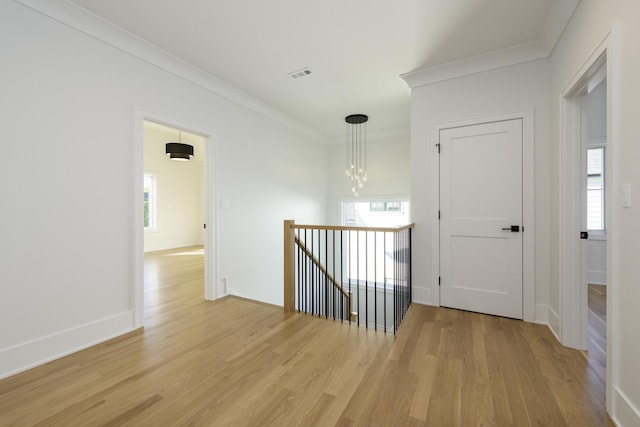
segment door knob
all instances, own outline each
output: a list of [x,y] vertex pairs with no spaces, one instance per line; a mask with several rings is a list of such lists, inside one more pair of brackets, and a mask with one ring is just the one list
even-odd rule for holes
[[520,226],[518,225],[512,225],[509,227],[502,228],[503,231],[519,232],[520,230]]

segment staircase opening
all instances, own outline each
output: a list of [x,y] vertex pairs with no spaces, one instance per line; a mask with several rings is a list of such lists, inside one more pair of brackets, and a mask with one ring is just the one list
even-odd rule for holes
[[368,328],[385,331],[397,331],[411,302],[411,231],[413,224],[395,227],[369,227],[298,225],[293,221],[284,221],[285,250],[285,310],[301,312],[351,323]]

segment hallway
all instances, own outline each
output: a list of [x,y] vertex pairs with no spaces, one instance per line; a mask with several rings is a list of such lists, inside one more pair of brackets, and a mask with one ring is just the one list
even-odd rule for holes
[[604,383],[580,352],[560,346],[547,327],[504,318],[442,308],[412,305],[397,336],[308,316],[284,313],[282,308],[229,296],[212,302],[203,300],[202,257],[199,247],[152,254],[146,258],[147,284],[146,328],[125,335],[0,381],[0,425],[208,425],[308,425],[455,426],[492,425],[605,426],[610,425],[604,410]]

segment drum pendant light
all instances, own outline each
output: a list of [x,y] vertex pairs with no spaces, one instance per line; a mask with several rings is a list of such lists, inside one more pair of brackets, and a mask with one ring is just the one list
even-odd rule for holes
[[179,142],[171,142],[166,144],[166,154],[171,160],[178,161],[189,161],[194,155],[194,149],[192,145],[185,144],[181,143],[181,131],[179,131]]

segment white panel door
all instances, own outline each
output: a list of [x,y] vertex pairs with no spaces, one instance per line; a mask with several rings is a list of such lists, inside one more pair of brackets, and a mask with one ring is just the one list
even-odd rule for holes
[[522,269],[522,119],[517,119],[440,130],[440,301],[442,306],[521,319],[523,310]]

